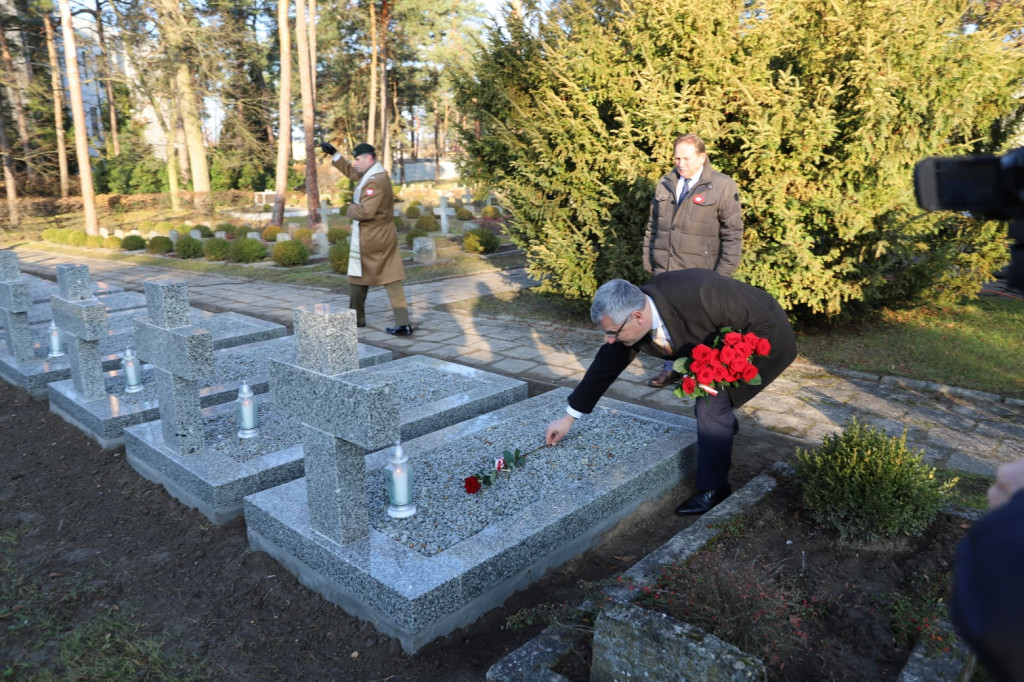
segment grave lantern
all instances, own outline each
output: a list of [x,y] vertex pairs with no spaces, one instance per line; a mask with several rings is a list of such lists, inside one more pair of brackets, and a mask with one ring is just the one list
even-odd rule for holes
[[248,383],[243,381],[236,400],[237,410],[237,420],[239,428],[238,435],[239,438],[251,438],[257,435],[259,430],[257,426],[257,414],[254,395]]
[[417,507],[412,503],[413,483],[413,476],[410,463],[406,457],[400,442],[396,442],[391,454],[391,459],[385,467],[385,483],[390,502],[387,512],[392,518],[405,518],[414,515]]
[[49,345],[49,350],[48,357],[53,358],[64,356],[65,354],[62,349],[62,343],[61,332],[54,321],[51,321],[48,331]]
[[141,364],[134,352],[131,348],[126,348],[122,362],[122,366],[124,373],[126,393],[135,393],[143,390],[143,386],[141,376]]

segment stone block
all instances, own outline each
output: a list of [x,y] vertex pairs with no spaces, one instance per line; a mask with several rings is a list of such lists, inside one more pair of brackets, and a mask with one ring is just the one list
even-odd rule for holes
[[767,671],[760,660],[700,629],[671,617],[630,604],[617,603],[604,606],[595,623],[591,675],[591,682],[610,682],[629,679],[641,679],[653,682],[677,682],[681,680],[716,680],[742,682],[767,679]]
[[72,381],[76,394],[86,401],[102,398],[105,394],[105,388],[102,367],[103,354],[99,342],[83,340],[72,337],[66,343],[68,357],[71,368]]
[[95,298],[84,300],[67,300],[58,296],[53,296],[51,303],[53,321],[62,332],[87,341],[99,341],[108,335],[108,321],[106,308],[104,304]]
[[276,237],[276,242],[280,243],[281,242],[290,241],[292,238],[290,234],[283,232],[279,232]]
[[246,237],[249,238],[258,240],[262,240],[262,236],[260,232],[252,231],[246,233]]
[[437,259],[436,248],[433,238],[429,237],[414,237],[413,242],[414,260],[419,263],[434,263]]
[[182,327],[191,324],[189,316],[189,300],[187,283],[165,279],[146,280],[144,284],[149,319],[151,323],[159,327],[168,328]]
[[135,319],[135,340],[138,356],[142,361],[156,365],[182,378],[199,381],[210,376],[213,369],[213,340],[210,331],[189,326],[165,329],[155,325],[144,319]]
[[91,282],[87,266],[75,264],[58,264],[56,268],[58,287],[58,296],[68,301],[82,301],[93,298]]
[[168,234],[169,239],[171,240],[173,244],[176,244],[180,236],[178,230],[171,229]]
[[189,232],[189,236],[193,239],[202,240],[203,238],[202,232],[198,229],[191,229]]
[[21,280],[20,266],[18,261],[17,254],[12,251],[0,251],[0,282],[17,282]]
[[293,325],[296,341],[296,363],[302,367],[326,375],[333,375],[353,370],[358,367],[356,312],[350,309],[328,304],[314,304],[293,309]]
[[30,286],[27,282],[8,281],[4,282],[0,282],[0,309],[4,309],[12,312],[29,312],[33,304],[31,293]]
[[161,419],[163,441],[166,446],[182,454],[191,454],[201,450],[204,444],[203,433],[203,425],[199,395],[199,388],[196,381],[179,377],[155,366],[152,370],[156,379],[157,393]]
[[218,230],[214,232],[214,237],[220,239],[226,239],[226,231],[222,230]]

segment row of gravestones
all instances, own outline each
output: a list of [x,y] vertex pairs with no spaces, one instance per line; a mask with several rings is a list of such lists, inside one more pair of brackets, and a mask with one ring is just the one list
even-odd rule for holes
[[[48,302],[33,302],[33,285],[20,273],[14,253],[0,251],[0,310],[3,314],[6,352],[0,351],[0,372],[6,380],[46,375],[45,392],[52,410],[108,446],[124,440],[128,462],[140,473],[219,524],[244,513],[251,547],[268,552],[314,590],[401,641],[407,652],[470,622],[552,567],[584,550],[624,514],[674,484],[686,470],[680,466],[681,434],[693,436],[686,419],[613,401],[605,401],[577,434],[579,454],[560,446],[569,460],[609,446],[600,420],[612,419],[623,443],[614,450],[615,474],[534,456],[531,466],[488,496],[469,496],[460,490],[463,477],[499,443],[525,452],[537,450],[538,428],[563,410],[566,389],[528,399],[524,383],[477,369],[416,355],[392,362],[390,352],[358,343],[354,312],[322,304],[296,308],[292,338],[283,328],[229,312],[223,318],[190,308],[185,282],[147,280],[141,308],[111,312],[105,300],[134,292],[95,291],[84,265],[57,266],[57,289]],[[396,489],[399,473],[410,466],[399,455],[405,448],[418,472],[414,517],[390,519],[383,491],[388,481]],[[648,429],[657,423],[661,439],[652,443],[630,435],[631,429]],[[55,329],[67,352],[58,356],[50,342]],[[46,304],[52,313],[50,324],[32,311]],[[563,470],[580,470],[578,482],[566,484]],[[492,507],[504,498],[508,508]]]

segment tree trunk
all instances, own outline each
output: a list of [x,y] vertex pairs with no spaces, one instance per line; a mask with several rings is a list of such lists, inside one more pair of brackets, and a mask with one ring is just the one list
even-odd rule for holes
[[441,158],[440,127],[440,113],[435,109],[434,115],[435,155],[435,172],[434,176],[435,182],[439,182],[441,178],[440,164]]
[[98,58],[99,74],[104,83],[107,103],[109,122],[109,136],[110,150],[114,156],[120,155],[118,125],[113,85],[111,76],[112,72],[108,52],[105,41],[102,17],[102,6],[100,0],[96,1],[95,18],[100,54]]
[[191,171],[193,190],[193,204],[199,213],[209,213],[212,209],[211,186],[204,139],[191,70],[185,62],[179,62],[175,80],[179,91],[179,100]]
[[51,71],[51,84],[53,100],[55,133],[57,146],[60,180],[61,198],[67,198],[69,194],[69,174],[63,115],[63,90],[60,75],[60,67],[55,45],[54,31],[52,22],[49,12],[43,12],[43,19],[48,55]]
[[370,53],[371,57],[368,105],[369,110],[367,123],[366,142],[371,145],[375,145],[376,115],[377,67],[378,61],[377,28],[376,13],[374,1],[369,2],[370,16],[370,26],[371,48]]
[[[378,156],[390,177],[392,166],[392,160],[390,152],[390,133],[388,125],[389,115],[389,109],[387,97],[387,56],[386,39],[381,38],[381,83],[380,87],[381,133],[381,146]],[[383,22],[384,16],[382,12],[381,36],[385,35],[387,25]]]
[[290,3],[286,0],[280,0],[278,6],[278,20],[280,63],[279,106],[278,118],[279,126],[275,180],[275,199],[270,224],[280,227],[283,223],[284,211],[286,199],[291,137],[291,66],[292,62],[290,42],[290,25],[288,13]]
[[312,98],[315,106],[317,101],[317,33],[316,29],[317,23],[317,5],[316,0],[307,0],[309,20],[308,25],[308,36],[310,53]]
[[91,168],[84,107],[82,97],[81,83],[78,69],[76,40],[72,27],[69,0],[58,0],[60,9],[65,52],[66,73],[69,85],[76,143],[76,154],[78,163],[86,231],[87,235],[99,235],[99,228],[95,203],[94,188]]
[[23,158],[29,177],[34,176],[30,138],[27,119],[23,102],[21,89],[18,84],[12,58],[4,30],[0,30],[0,57],[4,69],[10,76],[12,82],[4,84],[8,93],[22,148]]
[[15,179],[14,166],[6,130],[6,117],[4,111],[5,107],[2,97],[0,97],[0,154],[2,154],[4,183],[5,183],[8,212],[8,221],[12,227],[18,226],[20,222],[18,211],[18,196]]
[[296,0],[296,33],[298,52],[298,66],[299,70],[305,150],[306,189],[308,220],[309,228],[315,231],[320,228],[319,211],[319,190],[317,178],[317,167],[315,158],[314,129],[314,107],[311,83],[312,66],[309,60],[309,45],[306,35],[306,9],[305,0]]

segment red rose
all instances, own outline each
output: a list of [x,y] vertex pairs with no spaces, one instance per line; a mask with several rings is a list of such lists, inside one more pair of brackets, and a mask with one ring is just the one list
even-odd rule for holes
[[699,360],[694,359],[690,363],[688,367],[689,371],[695,374],[708,368],[707,363]]
[[762,338],[758,340],[756,349],[759,356],[765,356],[769,355],[771,348],[771,344],[766,338]]
[[749,332],[743,335],[743,341],[752,347],[756,347],[757,343],[760,338],[754,332]]
[[696,388],[696,382],[693,378],[689,376],[685,376],[682,380],[682,384],[681,385],[683,393],[688,395],[693,394]]
[[723,365],[719,364],[714,367],[713,373],[714,373],[714,381],[725,381],[728,373],[727,368]]
[[724,344],[731,346],[742,341],[743,339],[743,335],[737,332],[727,332],[724,337]]
[[697,380],[700,384],[709,385],[714,382],[714,372],[709,368],[708,368],[696,374]]
[[747,366],[749,366],[749,362],[744,358],[737,357],[733,362],[729,364],[729,370],[734,374],[738,375],[742,375]]
[[704,344],[698,344],[693,350],[691,354],[694,360],[707,361],[711,355],[712,349]]
[[741,342],[733,346],[737,356],[745,359],[749,357],[753,352],[755,348],[745,342]]
[[464,479],[464,486],[467,493],[473,494],[479,491],[481,487],[479,480],[475,476],[471,476]]
[[720,359],[724,364],[729,365],[734,361],[737,356],[736,351],[732,346],[726,346],[721,349],[720,354]]
[[716,363],[720,362],[720,349],[712,349],[712,350],[708,358],[708,363],[713,365]]
[[758,369],[755,365],[750,364],[743,370],[742,377],[744,381],[748,382],[755,378],[759,374]]

